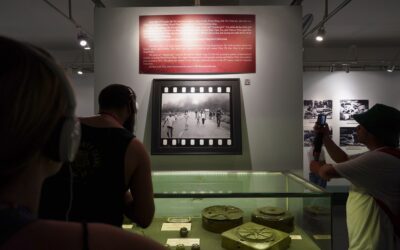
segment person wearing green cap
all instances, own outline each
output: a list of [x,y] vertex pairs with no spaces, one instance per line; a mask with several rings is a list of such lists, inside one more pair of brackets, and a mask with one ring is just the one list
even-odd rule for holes
[[400,249],[400,151],[399,147],[400,127],[400,111],[395,108],[381,104],[376,104],[369,110],[361,114],[354,115],[354,119],[359,123],[356,130],[359,141],[370,150],[362,154],[349,156],[339,147],[335,144],[329,136],[329,128],[326,124],[323,128],[314,127],[317,132],[323,133],[323,142],[327,151],[336,164],[325,164],[315,161],[310,162],[310,171],[328,181],[332,178],[345,178],[351,182],[348,200],[346,206],[347,222],[349,241],[349,249],[364,250],[368,249],[375,250],[380,249],[385,250]]

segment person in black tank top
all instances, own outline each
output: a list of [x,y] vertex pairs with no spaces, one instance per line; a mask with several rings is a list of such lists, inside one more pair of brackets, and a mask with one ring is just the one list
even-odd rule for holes
[[[64,220],[68,212],[69,220],[76,221],[101,222],[118,226],[121,226],[123,218],[124,201],[124,194],[127,188],[124,184],[125,176],[124,158],[128,145],[134,136],[125,129],[121,128],[98,128],[82,124],[81,128],[82,132],[81,144],[75,160],[69,165],[64,165],[62,170],[55,176],[48,179],[45,183],[42,193],[42,204],[40,212],[41,216],[54,219]],[[71,197],[70,188],[70,171],[70,167],[73,175],[72,203],[69,205],[69,200],[64,197]],[[49,196],[56,196],[51,198]],[[47,202],[51,203],[46,205]]]
[[64,165],[62,170],[55,176],[47,179],[43,187],[39,213],[39,217],[51,219],[94,222],[101,222],[121,227],[124,214],[143,228],[149,226],[154,214],[154,205],[149,157],[142,143],[138,141],[132,133],[135,119],[136,108],[134,92],[128,87],[114,83],[102,90],[99,97],[100,115],[95,117],[81,118],[82,141],[76,159],[69,165]]

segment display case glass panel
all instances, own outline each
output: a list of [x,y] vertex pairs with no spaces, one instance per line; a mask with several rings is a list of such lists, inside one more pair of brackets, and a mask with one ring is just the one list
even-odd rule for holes
[[[155,196],[156,210],[155,216],[151,225],[145,229],[134,226],[132,230],[145,235],[164,244],[168,243],[172,249],[176,249],[176,244],[183,243],[186,249],[191,249],[191,244],[199,244],[201,248],[206,250],[223,249],[331,249],[331,194],[290,172],[218,171],[163,171],[153,173],[153,183]],[[269,244],[265,245],[259,244],[253,238],[248,245],[232,245],[236,243],[235,233],[240,229],[233,229],[233,241],[224,237],[230,234],[223,225],[219,233],[220,223],[213,232],[213,224],[205,218],[205,208],[222,208],[226,209],[239,208],[243,213],[239,224],[266,223],[267,227],[278,230],[291,238],[279,247]],[[266,209],[273,214],[280,214],[279,219],[257,221],[258,215],[262,216]],[[180,228],[186,226],[190,230],[185,238],[180,233]],[[235,216],[231,217],[233,224],[237,223],[236,219],[237,211],[234,211]],[[245,241],[239,237],[237,241],[241,244]],[[278,234],[274,234],[278,242]],[[290,242],[289,248],[285,245]],[[165,224],[171,222],[176,224]]]

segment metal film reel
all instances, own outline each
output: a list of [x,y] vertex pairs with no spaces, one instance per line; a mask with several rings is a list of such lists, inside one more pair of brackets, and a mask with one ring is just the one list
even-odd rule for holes
[[239,236],[242,240],[260,242],[270,242],[275,240],[275,236],[273,231],[272,230],[265,227],[257,226],[242,226],[237,229],[237,232]]
[[213,206],[205,208],[202,213],[205,218],[213,220],[236,220],[242,218],[243,214],[242,210],[236,207],[230,206],[224,206],[218,205],[220,206]]
[[260,213],[267,215],[283,215],[286,211],[284,209],[277,207],[263,207],[259,209]]

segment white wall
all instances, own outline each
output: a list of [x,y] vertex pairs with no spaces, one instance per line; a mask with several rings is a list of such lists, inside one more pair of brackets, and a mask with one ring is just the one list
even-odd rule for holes
[[[94,73],[89,72],[85,72],[84,75],[78,75],[70,67],[66,71],[67,76],[69,79],[73,88],[76,98],[77,103],[76,112],[77,117],[91,116],[95,114],[95,100],[97,100],[94,95]],[[49,53],[58,61],[60,65],[65,65],[76,64],[78,58],[80,62],[82,57],[81,57],[83,53],[87,53],[86,51],[64,50],[53,50]]]
[[[368,99],[370,108],[377,103],[385,104],[400,109],[400,72],[395,72],[391,73],[385,72],[365,72],[352,72],[348,73],[342,72],[305,72],[303,78],[303,95],[304,100],[333,100],[333,109],[332,120],[327,121],[333,129],[333,139],[339,146],[339,128],[347,126],[349,122],[340,121],[339,113],[340,111],[340,100],[349,99]],[[304,176],[308,178],[309,168],[309,160],[307,156],[307,151],[311,148],[304,148],[303,152]],[[355,150],[348,147],[343,149],[349,154],[359,153],[368,149],[357,147]],[[348,185],[347,181],[340,179],[331,181],[329,185]],[[308,128],[314,125],[305,121],[303,126]],[[355,122],[350,126],[357,126]],[[327,161],[332,162],[329,156]]]
[[[371,106],[376,103],[382,103],[396,107],[400,110],[400,72],[395,72],[390,74],[386,72],[352,72],[348,73],[340,72],[305,72],[303,76],[303,90],[304,99],[333,99],[333,119],[328,121],[329,125],[333,127],[333,138],[336,143],[339,143],[339,127],[344,123],[339,121],[339,101],[342,99],[368,99]],[[77,112],[78,116],[85,116],[94,114],[94,104],[97,100],[94,97],[94,78],[93,74],[82,76],[78,76],[72,73],[69,74],[77,99]],[[307,156],[307,151],[311,149],[307,147],[303,149],[303,162],[304,176],[308,179],[308,168],[309,160]],[[342,179],[332,181],[327,185],[348,185],[347,181]],[[314,124],[304,121],[304,128],[310,128]],[[350,154],[359,152],[356,150],[349,150],[349,148],[343,148]],[[328,162],[333,162],[328,156]]]
[[[157,170],[228,169],[277,170],[301,168],[302,156],[301,152],[302,146],[302,50],[301,8],[292,6],[255,6],[249,7],[244,6],[220,7],[178,7],[156,8],[96,8],[95,13],[95,96],[107,85],[111,83],[120,83],[130,85],[137,93],[139,106],[137,130],[137,135],[150,150],[151,126],[151,111],[149,109],[152,78],[241,78],[243,154],[234,156],[221,155],[191,156],[176,155],[172,156],[151,156],[153,168]],[[139,15],[164,15],[167,14],[256,14],[256,74],[205,75],[161,75],[139,74]],[[252,85],[243,85],[245,79],[249,79]]]
[[70,80],[77,100],[76,115],[79,117],[91,116],[95,114],[95,102],[97,102],[97,98],[94,97],[94,73],[86,73],[83,75],[78,75],[74,72],[68,72],[68,76]]

